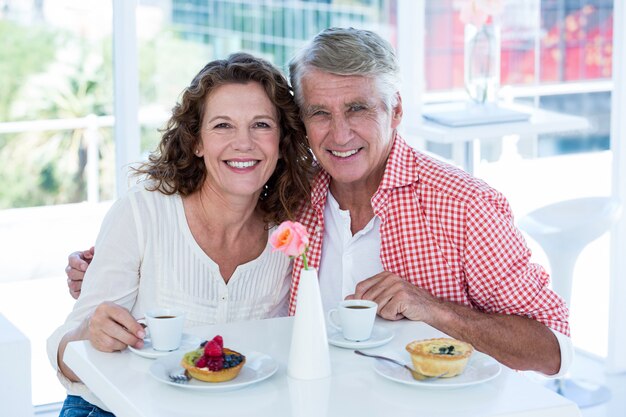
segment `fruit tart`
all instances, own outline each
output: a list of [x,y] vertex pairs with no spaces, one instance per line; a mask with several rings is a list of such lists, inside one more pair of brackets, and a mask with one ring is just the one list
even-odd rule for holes
[[188,373],[192,377],[199,380],[207,382],[224,382],[234,379],[239,373],[244,365],[246,360],[245,356],[233,350],[223,347],[223,340],[222,336],[218,335],[209,341],[205,341],[196,349],[185,354],[181,361],[181,365]]
[[442,375],[447,378],[457,376],[463,372],[474,350],[470,344],[451,338],[437,338],[410,342],[405,348],[410,354],[415,370],[427,376],[438,376]]

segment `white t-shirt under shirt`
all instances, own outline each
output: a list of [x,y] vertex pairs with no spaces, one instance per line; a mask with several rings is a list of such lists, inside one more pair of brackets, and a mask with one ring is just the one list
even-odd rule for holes
[[[145,311],[158,307],[177,307],[186,311],[186,326],[190,327],[210,324],[286,316],[291,272],[291,260],[281,252],[273,252],[269,242],[260,257],[237,267],[227,284],[222,277],[218,266],[198,245],[192,235],[187,222],[181,197],[177,194],[168,196],[156,191],[147,191],[141,183],[114,204],[104,219],[96,244],[96,255],[87,271],[80,296],[65,323],[50,336],[47,347],[49,358],[55,369],[58,346],[65,333],[74,328],[103,301],[112,301],[128,309],[135,318],[143,317]],[[59,373],[61,380],[71,394],[78,395],[99,406],[104,406],[81,384],[72,383]]]
[[320,283],[320,290],[325,312],[333,308],[348,295],[353,294],[357,284],[362,281],[383,271],[383,267],[380,258],[380,219],[375,215],[363,229],[353,235],[350,228],[351,220],[349,210],[341,210],[338,203],[329,191],[324,212],[324,220],[325,224],[319,275]]

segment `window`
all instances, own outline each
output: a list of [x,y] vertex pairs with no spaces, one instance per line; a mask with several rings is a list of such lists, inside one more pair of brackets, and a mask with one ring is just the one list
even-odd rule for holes
[[[501,31],[501,94],[512,95],[521,101],[532,103],[537,96],[541,108],[583,116],[589,119],[593,127],[590,131],[578,134],[542,135],[537,139],[536,153],[522,156],[539,157],[571,153],[604,151],[609,148],[610,105],[611,73],[613,2],[605,0],[563,0],[514,2],[505,0],[503,12],[499,18]],[[463,91],[464,28],[459,16],[459,0],[425,2],[426,23],[424,72],[426,97],[441,97],[442,92]]]
[[5,0],[0,3],[0,98],[0,229],[0,305],[1,313],[30,338],[32,358],[32,396],[34,404],[54,403],[64,398],[65,392],[48,362],[44,344],[48,335],[63,322],[74,302],[66,291],[63,270],[69,251],[90,245],[105,207],[74,204],[88,200],[110,199],[114,196],[112,168],[114,155],[112,128],[113,86],[111,60],[111,2],[95,0],[85,1],[35,1]]

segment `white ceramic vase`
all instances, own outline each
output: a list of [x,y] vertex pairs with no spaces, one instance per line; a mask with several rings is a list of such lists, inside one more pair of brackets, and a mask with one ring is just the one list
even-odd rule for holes
[[319,286],[318,275],[315,269],[301,270],[296,303],[296,310],[293,325],[292,336],[287,368],[287,372],[290,377],[306,380],[325,378],[331,376],[330,360],[325,321]]

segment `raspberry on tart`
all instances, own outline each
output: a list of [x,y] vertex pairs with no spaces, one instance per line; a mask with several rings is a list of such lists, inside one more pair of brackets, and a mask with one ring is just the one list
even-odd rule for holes
[[199,380],[207,382],[225,382],[233,379],[238,375],[246,361],[245,356],[233,350],[227,348],[223,348],[223,342],[222,337],[218,335],[213,340],[202,343],[199,348],[185,354],[181,361],[181,365],[188,373],[192,377]]

